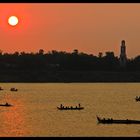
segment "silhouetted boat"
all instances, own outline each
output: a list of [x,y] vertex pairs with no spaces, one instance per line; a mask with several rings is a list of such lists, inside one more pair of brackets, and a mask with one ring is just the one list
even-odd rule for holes
[[140,124],[140,120],[127,120],[129,119],[123,120],[119,120],[107,119],[103,118],[105,119],[102,119],[97,116],[98,123],[109,124],[115,123],[116,124]]
[[4,106],[9,107],[13,105],[6,103],[4,104],[0,104],[0,106]]
[[0,86],[0,90],[4,90],[1,88]]
[[136,96],[135,99],[136,101],[140,101],[140,96]]
[[68,107],[70,106],[68,106],[64,107],[61,103],[59,108],[58,106],[57,109],[62,110],[80,110],[85,108],[83,106],[82,108],[79,102],[78,106],[73,107],[73,106]]
[[85,108],[83,106],[82,108],[79,102],[78,106],[73,107],[73,106],[68,107],[70,106],[68,106],[64,107],[61,103],[59,108],[58,106],[57,109],[62,110],[80,110]]
[[61,108],[62,107],[57,107],[57,109],[62,110],[81,110],[85,108],[83,107],[71,107],[73,108],[69,107],[65,107]]
[[18,91],[18,89],[14,88],[9,89],[12,91]]
[[136,101],[140,101],[140,99],[135,99]]

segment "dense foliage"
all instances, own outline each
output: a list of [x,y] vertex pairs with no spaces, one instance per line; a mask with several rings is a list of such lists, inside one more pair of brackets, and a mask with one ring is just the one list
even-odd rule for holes
[[[60,51],[52,50],[51,52],[45,53],[44,50],[40,49],[39,52],[35,53],[16,52],[12,54],[4,53],[4,55],[1,51],[0,56],[0,71],[8,71],[12,70],[25,71],[44,71],[56,70],[60,71],[67,70],[80,70],[84,71],[88,70],[97,71],[120,71],[121,69],[119,61],[119,58],[115,56],[113,52],[106,52],[105,56],[104,57],[100,52],[98,56],[91,55],[93,54],[88,54],[81,52],[79,54],[78,50],[74,49],[71,53]],[[140,55],[135,58],[130,60],[128,60],[126,69],[125,70],[131,71],[136,70],[140,70]]]

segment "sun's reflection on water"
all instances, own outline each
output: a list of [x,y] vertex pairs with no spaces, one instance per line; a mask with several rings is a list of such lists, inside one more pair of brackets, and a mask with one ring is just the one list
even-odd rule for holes
[[17,100],[13,98],[13,95],[7,94],[4,95],[3,103],[5,99],[8,103],[13,104],[13,106],[9,107],[0,107],[0,120],[1,124],[0,129],[0,136],[8,137],[13,136],[25,136],[29,134],[29,132],[26,126],[26,124],[25,110],[22,100]]

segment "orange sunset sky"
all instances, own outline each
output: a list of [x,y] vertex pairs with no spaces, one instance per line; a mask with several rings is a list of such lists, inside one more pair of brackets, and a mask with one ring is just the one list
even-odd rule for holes
[[[78,49],[80,52],[84,52],[89,54],[98,55],[99,52],[103,52],[104,55],[106,51],[113,51],[115,54],[115,56],[119,56],[120,52],[120,43],[122,39],[126,40],[127,53],[127,57],[131,58],[140,55],[140,4],[111,3],[76,3],[26,3],[0,3],[0,49],[4,52],[12,53],[16,51],[34,52],[38,52],[39,49],[42,49],[46,52],[53,50],[72,52],[74,49]],[[7,19],[12,15],[17,16],[19,20],[19,24],[13,27],[8,24]]]

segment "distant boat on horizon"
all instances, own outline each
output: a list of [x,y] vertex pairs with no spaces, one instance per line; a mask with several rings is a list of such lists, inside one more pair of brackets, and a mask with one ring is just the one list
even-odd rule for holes
[[140,124],[140,120],[127,120],[129,119],[123,120],[115,120],[111,118],[110,120],[110,118],[106,119],[105,118],[101,119],[100,117],[96,116],[98,121],[98,123],[107,124],[114,124],[112,123],[119,124]]
[[12,105],[6,102],[5,104],[0,104],[0,106],[3,106],[8,107],[12,106]]
[[0,90],[4,90],[4,89],[0,87]]
[[140,96],[136,96],[135,99],[136,101],[140,101]]
[[15,88],[11,88],[10,91],[17,91],[19,90]]
[[82,106],[81,108],[80,103],[78,107],[77,106],[75,107],[71,106],[71,107],[68,106],[64,107],[61,103],[60,107],[57,107],[57,109],[62,110],[81,110],[85,108],[83,107]]

